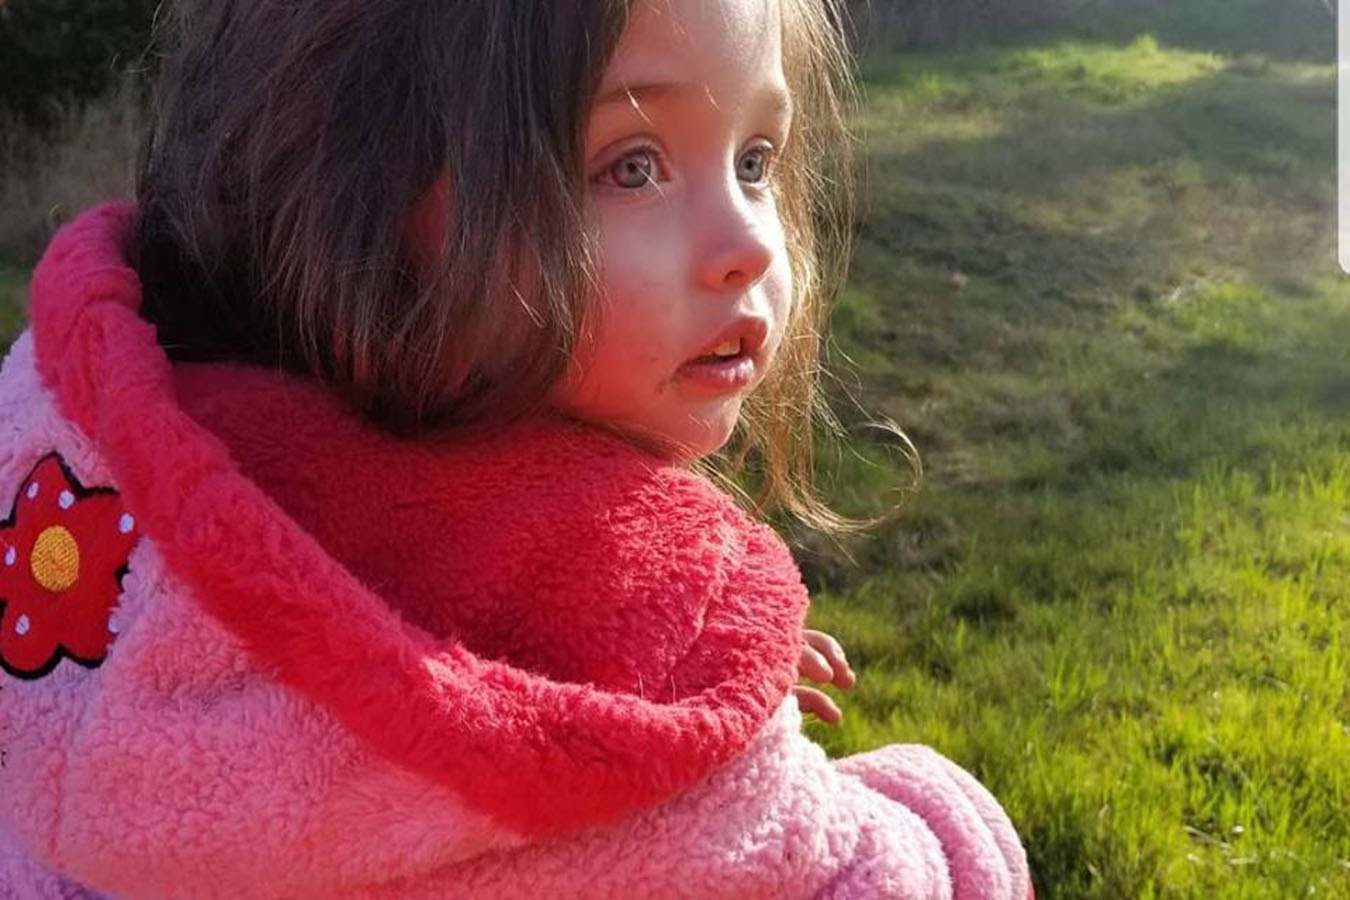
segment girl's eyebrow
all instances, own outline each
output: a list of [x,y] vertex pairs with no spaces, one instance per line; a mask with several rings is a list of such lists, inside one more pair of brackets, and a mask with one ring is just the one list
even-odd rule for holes
[[[689,82],[661,81],[629,85],[622,84],[600,95],[593,106],[597,109],[609,105],[621,104],[637,108],[644,99],[657,99],[684,94],[700,93],[712,100],[712,94],[706,89],[699,91]],[[790,95],[785,86],[775,85],[764,91],[765,105],[772,107],[771,112],[776,115],[788,116],[792,111],[792,104]]]
[[652,82],[635,85],[622,84],[602,94],[595,103],[597,107],[621,102],[629,103],[639,102],[645,98],[653,98],[692,91],[692,85],[684,82]]

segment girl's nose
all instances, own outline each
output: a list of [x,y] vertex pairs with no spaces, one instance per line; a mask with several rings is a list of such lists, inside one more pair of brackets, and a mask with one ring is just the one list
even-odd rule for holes
[[757,209],[744,197],[719,197],[710,207],[711,215],[705,217],[700,256],[696,268],[696,276],[700,287],[709,291],[743,290],[757,283],[772,265],[775,247],[770,235],[777,226],[776,216],[771,205],[764,209]]

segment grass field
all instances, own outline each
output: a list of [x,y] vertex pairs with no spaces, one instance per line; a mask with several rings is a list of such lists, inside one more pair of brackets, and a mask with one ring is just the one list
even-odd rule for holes
[[[1041,898],[1245,898],[1350,897],[1350,628],[1350,288],[1333,269],[1334,69],[1321,44],[1253,0],[1182,0],[1156,5],[1155,38],[1122,21],[1023,46],[867,59],[868,218],[833,334],[857,375],[844,378],[865,408],[901,422],[922,453],[926,476],[898,521],[843,553],[815,539],[801,556],[814,592],[813,624],[839,634],[861,676],[858,690],[840,697],[845,723],[808,728],[835,755],[902,740],[930,743],[976,772],[1006,804],[1027,842]],[[861,513],[910,476],[895,453],[861,429],[832,486],[843,508]],[[0,338],[16,328],[25,270],[0,265]]]
[[[975,771],[1005,803],[1026,840],[1041,898],[1231,898],[1350,897],[1350,628],[1350,289],[1334,269],[1334,68],[1328,59],[1174,46],[1145,35],[1103,42],[1052,40],[1029,46],[872,58],[865,63],[869,211],[849,290],[833,325],[841,350],[853,358],[862,405],[900,421],[923,453],[924,483],[897,523],[851,548],[856,565],[828,549],[807,558],[816,626],[837,632],[860,670],[860,688],[840,697],[845,724],[808,727],[834,755],[900,740],[930,743]],[[839,470],[835,493],[855,512],[906,474],[864,435]]]
[[7,347],[23,326],[25,318],[24,313],[26,306],[27,276],[26,271],[17,266],[0,262],[0,346]]

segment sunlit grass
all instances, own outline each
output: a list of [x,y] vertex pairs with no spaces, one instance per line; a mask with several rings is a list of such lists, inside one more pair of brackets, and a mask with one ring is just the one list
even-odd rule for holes
[[[898,523],[842,555],[804,555],[816,596],[812,622],[841,636],[862,675],[840,728],[810,727],[836,755],[899,740],[932,743],[978,773],[1006,803],[1028,843],[1041,897],[1150,898],[1350,896],[1350,704],[1346,676],[1350,590],[1350,289],[1333,270],[1334,85],[1332,67],[1249,55],[1235,58],[1138,39],[1120,44],[1074,42],[869,61],[869,216],[834,335],[859,368],[863,405],[899,420],[920,447],[928,476]],[[852,510],[885,487],[874,466],[845,455],[838,464]]]

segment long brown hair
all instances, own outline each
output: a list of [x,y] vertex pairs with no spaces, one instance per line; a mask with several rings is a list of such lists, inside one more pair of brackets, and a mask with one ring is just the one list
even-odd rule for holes
[[[370,419],[398,434],[415,434],[435,424],[506,420],[539,409],[570,358],[586,315],[596,265],[584,222],[583,138],[593,94],[624,29],[634,0],[417,0],[377,3],[361,0],[195,0],[167,28],[174,50],[163,63],[138,177],[139,217],[131,251],[144,288],[143,312],[174,359],[233,359],[314,374]],[[852,207],[848,118],[854,96],[841,0],[783,0],[784,65],[794,99],[794,135],[780,160],[778,189],[794,279],[794,310],[775,366],[747,404],[736,449],[725,457],[734,468],[753,461],[765,490],[762,499],[825,529],[845,527],[812,490],[811,434],[829,415],[817,395],[821,331],[847,263]],[[443,175],[451,186],[445,246],[432,249],[433,266],[420,265],[405,238],[408,217]]]
[[[169,355],[182,359],[239,359],[316,374],[370,418],[401,434],[448,419],[472,421],[535,405],[567,361],[586,295],[588,257],[583,246],[581,143],[588,100],[626,20],[624,2],[557,3],[534,0],[427,0],[373,3],[368,0],[203,0],[187,5],[178,19],[177,50],[165,63],[139,170],[139,223],[132,252],[145,290],[144,315],[156,323]],[[403,239],[403,222],[443,170],[454,186],[454,225],[435,271],[417,272]],[[501,308],[514,297],[529,297],[540,327],[522,327]],[[537,284],[518,283],[527,275],[505,260],[525,260]]]

